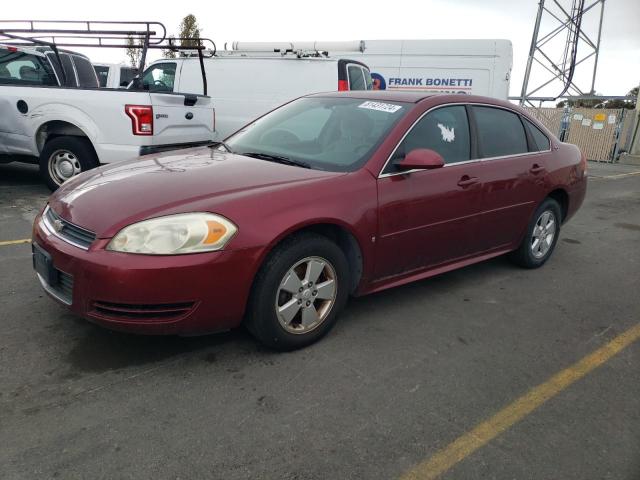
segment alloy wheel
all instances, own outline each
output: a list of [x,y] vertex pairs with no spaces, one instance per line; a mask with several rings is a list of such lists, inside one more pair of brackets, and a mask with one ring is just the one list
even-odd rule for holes
[[533,256],[537,259],[543,258],[548,253],[552,246],[556,235],[556,217],[552,210],[545,210],[538,218],[533,229],[531,243],[531,251]]
[[329,261],[323,258],[314,256],[305,258],[299,261],[288,270],[281,281],[277,291],[275,304],[276,314],[281,326],[289,333],[302,334],[312,331],[325,321],[335,303],[337,294],[337,278],[335,270]]

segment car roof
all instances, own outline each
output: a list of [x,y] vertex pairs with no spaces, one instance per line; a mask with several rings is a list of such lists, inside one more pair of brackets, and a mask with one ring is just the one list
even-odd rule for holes
[[385,90],[354,90],[350,91],[329,92],[307,95],[310,97],[341,97],[385,101],[391,101],[411,103],[417,103],[424,99],[435,96],[435,94],[429,94],[418,92],[390,91]]
[[362,90],[364,91],[350,91],[328,92],[307,95],[307,97],[339,97],[362,99],[376,101],[384,101],[414,103],[418,103],[427,99],[437,100],[437,104],[458,103],[485,104],[499,106],[525,113],[520,107],[508,101],[485,96],[461,94],[424,93],[416,91]]

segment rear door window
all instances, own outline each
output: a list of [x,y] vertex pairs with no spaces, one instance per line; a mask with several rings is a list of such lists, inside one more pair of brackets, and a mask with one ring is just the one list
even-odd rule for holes
[[96,74],[94,69],[90,61],[83,57],[78,56],[74,54],[73,61],[76,69],[78,80],[79,86],[85,88],[96,88],[99,86]]
[[143,88],[153,92],[173,92],[176,72],[176,63],[170,62],[165,63],[160,63],[150,66],[145,72],[142,80]]
[[363,72],[362,68],[358,65],[348,65],[348,73],[350,90],[365,90],[367,89]]
[[473,106],[474,114],[477,126],[477,131],[478,145],[482,158],[498,157],[519,154],[528,152],[528,148],[525,131],[519,115],[513,112],[503,109],[491,107],[477,106]]
[[8,49],[0,48],[0,84],[15,84],[49,86],[57,86],[57,81],[55,75],[51,67],[44,58],[19,51],[11,51]]
[[545,151],[550,149],[550,142],[547,136],[537,127],[530,121],[523,117],[524,122],[525,122],[532,137],[535,145],[531,145],[530,151]]

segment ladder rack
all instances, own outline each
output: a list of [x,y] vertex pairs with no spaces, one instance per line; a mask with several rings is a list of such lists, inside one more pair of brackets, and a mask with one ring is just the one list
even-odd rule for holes
[[[186,51],[197,52],[203,77],[204,95],[207,95],[207,82],[203,59],[216,56],[216,44],[209,38],[182,38],[168,37],[166,28],[162,23],[153,21],[83,21],[61,20],[50,21],[46,20],[0,20],[0,43],[17,46],[25,46],[32,45],[50,47],[56,56],[58,63],[62,65],[60,58],[58,47],[85,48],[130,48],[142,50],[138,71],[133,84],[140,87],[140,76],[144,70],[148,49],[161,49],[175,52]],[[64,80],[66,85],[66,76],[62,68]]]

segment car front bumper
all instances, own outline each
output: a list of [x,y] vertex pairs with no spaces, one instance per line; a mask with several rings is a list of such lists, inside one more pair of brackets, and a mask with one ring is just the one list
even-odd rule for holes
[[239,325],[242,319],[262,248],[169,256],[140,255],[106,251],[107,239],[96,239],[87,251],[74,246],[52,233],[42,225],[39,215],[34,224],[33,239],[34,249],[39,248],[49,256],[58,282],[39,274],[40,282],[47,293],[79,316],[111,329],[146,334],[163,334],[196,335],[231,329]]

